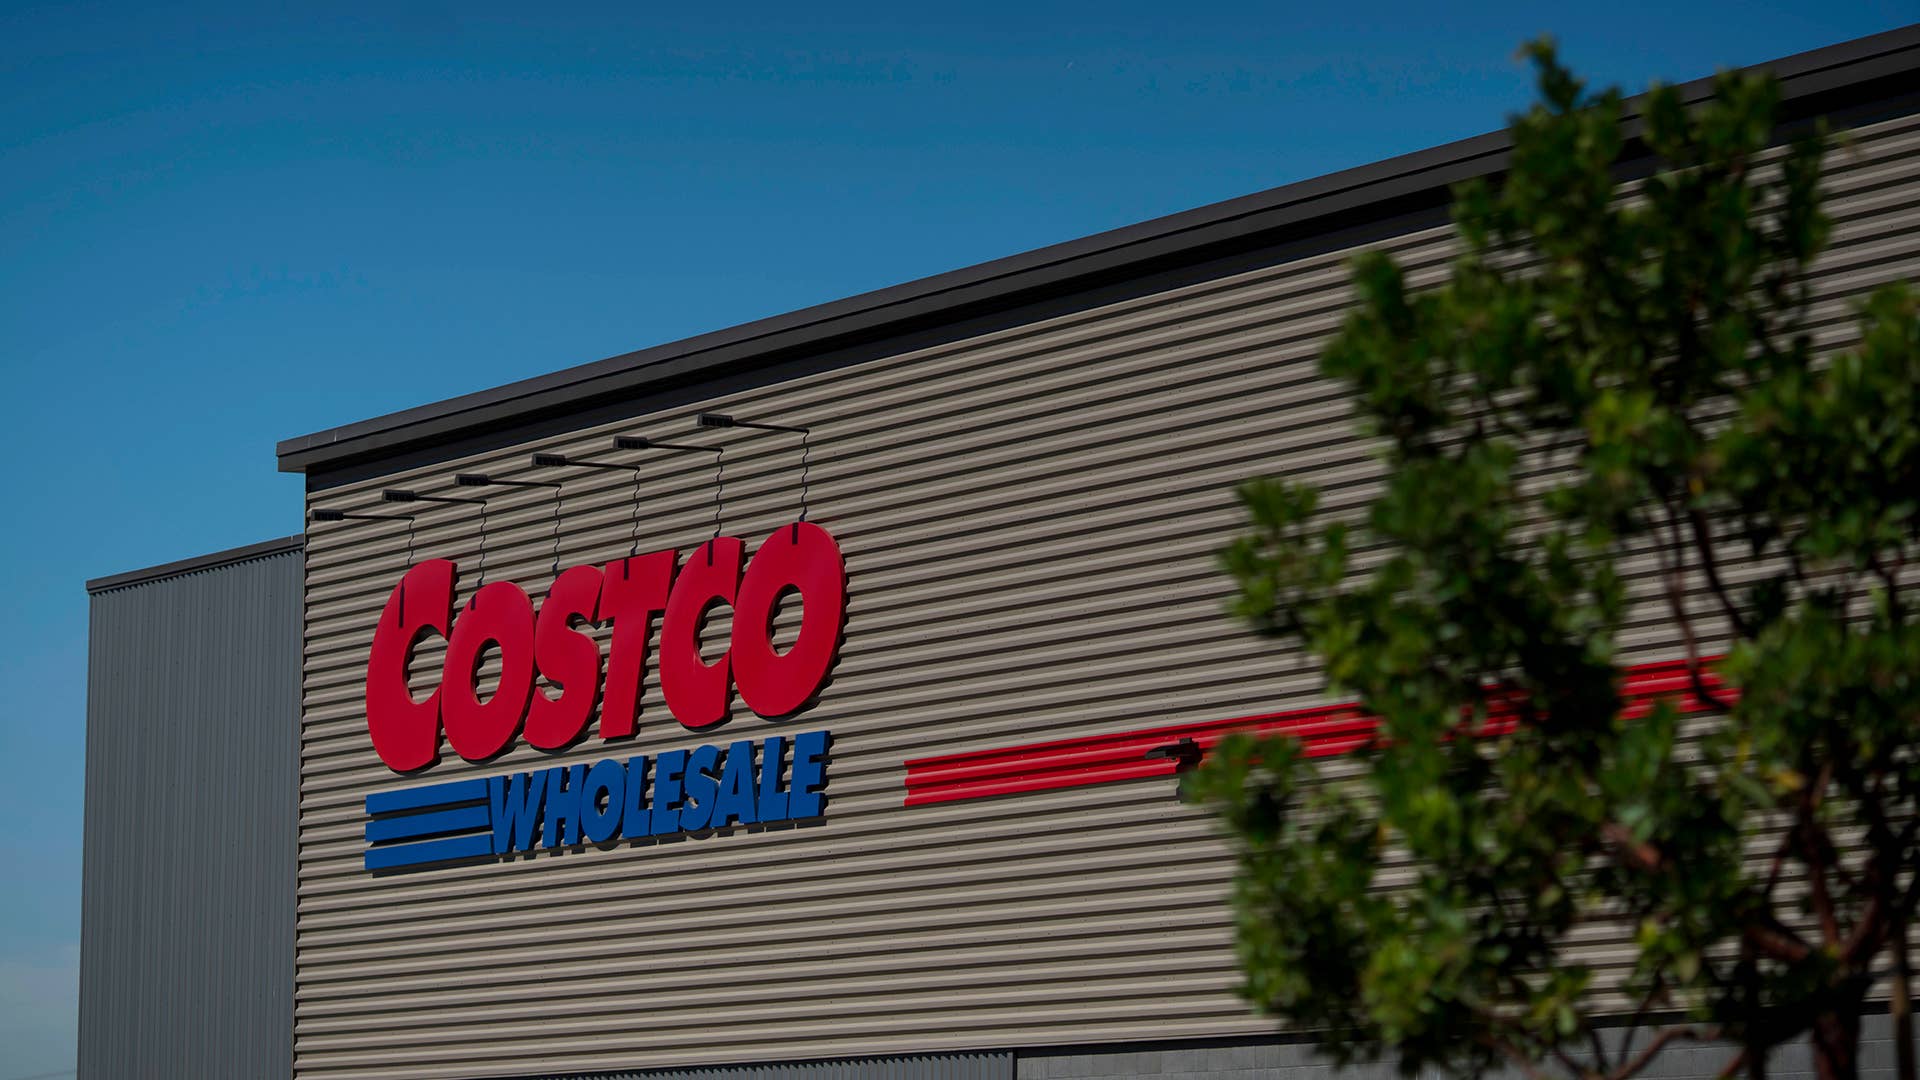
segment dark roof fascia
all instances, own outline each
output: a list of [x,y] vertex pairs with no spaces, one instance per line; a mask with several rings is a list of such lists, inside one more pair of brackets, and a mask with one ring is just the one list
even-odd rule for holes
[[[1503,130],[855,296],[284,441],[276,446],[280,471],[316,473],[451,442],[496,427],[516,425],[679,383],[773,363],[799,355],[911,332],[931,324],[1081,291],[1123,276],[1189,264],[1354,223],[1357,213],[1381,217],[1446,201],[1451,186],[1466,179],[1497,175],[1506,166],[1511,140]],[[1920,23],[1759,65],[1780,80],[1782,126],[1911,91],[1911,78],[1920,68]],[[1711,76],[1678,87],[1688,102],[1704,101],[1713,92]],[[1631,136],[1639,128],[1636,98],[1628,101],[1625,118]]]
[[303,535],[293,535],[264,541],[227,550],[89,580],[85,586],[88,594],[147,583],[302,549],[305,541]]

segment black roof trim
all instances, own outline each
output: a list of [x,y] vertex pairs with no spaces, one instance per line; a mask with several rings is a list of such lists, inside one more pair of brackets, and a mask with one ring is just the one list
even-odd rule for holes
[[89,594],[161,580],[288,552],[301,550],[304,546],[304,535],[294,535],[259,542],[245,546],[89,580],[85,587]]
[[[296,438],[278,443],[279,469],[286,472],[320,472],[451,442],[493,428],[556,415],[656,388],[924,328],[930,324],[1078,291],[1131,274],[1191,263],[1348,223],[1357,212],[1445,202],[1450,185],[1472,177],[1496,174],[1505,166],[1510,140],[1503,130],[1071,241]],[[1903,93],[1920,67],[1920,23],[1762,64],[1781,80],[1783,123]],[[1711,92],[1711,77],[1682,85],[1687,100],[1704,100]]]

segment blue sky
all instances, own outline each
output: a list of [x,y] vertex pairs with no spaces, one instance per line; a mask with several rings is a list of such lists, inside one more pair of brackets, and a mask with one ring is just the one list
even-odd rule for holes
[[15,689],[0,707],[0,866],[0,1080],[72,1067],[88,578],[299,531],[300,479],[274,472],[274,441],[1491,130],[1529,99],[1526,73],[1512,58],[1521,38],[1551,30],[1582,72],[1633,88],[1802,51],[1913,21],[1910,1],[1571,5],[988,3],[917,13],[917,5],[582,5],[556,16],[527,5],[0,5],[0,363],[3,367],[0,677]]

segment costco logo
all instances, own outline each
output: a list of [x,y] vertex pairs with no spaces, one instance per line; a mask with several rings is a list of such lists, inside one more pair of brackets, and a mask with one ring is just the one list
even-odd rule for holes
[[[440,760],[442,738],[465,761],[483,762],[503,754],[519,737],[540,750],[562,750],[582,740],[597,708],[600,740],[630,737],[638,730],[639,702],[657,617],[660,682],[667,710],[687,729],[707,729],[729,718],[735,695],[754,713],[769,720],[789,717],[805,708],[821,690],[837,657],[846,615],[846,575],[839,546],[825,529],[801,521],[775,530],[748,557],[742,540],[719,536],[682,557],[673,549],[560,572],[538,605],[514,582],[483,583],[456,616],[453,605],[458,568],[452,560],[432,559],[409,568],[387,599],[372,641],[365,688],[367,727],[376,754],[395,773],[417,773]],[[819,816],[831,735],[822,731],[801,734],[789,745],[779,737],[644,756],[381,792],[366,798],[367,869],[392,869],[579,844],[601,843]],[[416,701],[406,676],[419,645],[432,634],[448,641],[436,687]],[[699,654],[699,632],[711,611],[722,604],[734,611],[728,647],[710,663]],[[801,617],[797,640],[783,651],[772,641],[773,616],[790,596],[799,600]],[[481,658],[498,651],[499,684],[483,701],[476,679]],[[613,630],[606,655],[585,628],[609,625]],[[543,675],[553,691],[536,687]]]
[[[687,729],[705,729],[728,718],[735,690],[752,712],[773,720],[795,714],[819,692],[837,656],[845,621],[846,577],[839,546],[823,528],[805,522],[782,526],[762,542],[747,562],[742,540],[723,536],[697,547],[683,563],[673,549],[604,564],[576,566],[560,573],[538,606],[511,581],[483,584],[455,617],[453,607],[456,563],[443,559],[427,560],[409,569],[388,598],[374,636],[366,677],[366,717],[373,748],[389,769],[406,774],[438,762],[442,737],[466,761],[486,761],[506,751],[519,736],[540,750],[562,750],[581,739],[598,704],[601,740],[629,737],[637,731],[639,699],[656,615],[659,619],[660,682],[668,711]],[[431,633],[448,639],[438,685],[425,699],[415,701],[406,676],[416,648]],[[710,610],[723,603],[734,610],[729,647],[711,664],[700,657],[698,633]],[[787,594],[798,594],[803,617],[796,642],[783,652],[771,641],[773,615]],[[499,650],[499,685],[484,702],[475,681],[480,660],[490,648]],[[610,624],[614,630],[606,657],[582,626]],[[535,692],[541,674],[559,693]]]

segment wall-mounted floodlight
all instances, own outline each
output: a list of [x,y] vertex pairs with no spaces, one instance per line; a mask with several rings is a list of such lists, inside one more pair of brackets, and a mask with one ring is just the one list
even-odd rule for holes
[[799,434],[801,441],[801,484],[799,522],[807,521],[809,495],[810,427],[775,424],[741,419],[730,414],[704,412],[696,415],[696,426],[702,429],[722,429],[735,428],[780,433]]
[[[407,570],[411,570],[414,556],[415,540],[415,515],[408,513],[386,514],[371,514],[316,507],[310,510],[310,520],[318,522],[365,521],[405,521],[407,525],[407,543],[405,565]],[[403,622],[405,595],[402,589],[399,601],[398,615]]]
[[480,499],[419,493],[408,489],[384,489],[382,493],[383,500],[390,502],[428,502],[458,504],[471,504],[484,505],[484,500]]
[[[503,487],[527,489],[551,489],[553,493],[552,574],[557,578],[559,574],[559,564],[562,484],[558,482],[544,481],[531,481],[501,478],[482,473],[457,473],[455,477],[456,486],[468,488]],[[479,497],[484,504],[485,496]]]
[[[614,444],[617,449],[630,450],[664,450],[672,452],[702,452],[714,454],[716,461],[714,539],[718,540],[722,529],[724,498],[724,448],[717,446],[705,446],[664,442],[644,437],[623,435],[615,437]],[[710,546],[707,557],[711,560],[712,555]],[[636,514],[637,510],[637,480],[636,476]]]
[[633,484],[631,514],[632,518],[630,557],[638,555],[639,514],[639,467],[631,464],[596,461],[554,453],[535,453],[530,458],[532,466],[543,468],[580,468],[607,471],[624,471],[632,474]]
[[404,521],[408,523],[408,542],[407,561],[410,569],[412,563],[414,527],[415,515],[403,513],[395,514],[372,514],[317,507],[310,510],[310,520],[317,522],[363,521]]
[[534,467],[549,468],[580,468],[607,471],[624,471],[629,473],[633,479],[631,515],[632,519],[630,557],[638,555],[639,514],[639,467],[631,464],[597,461],[553,453],[536,453],[531,456],[531,463]]
[[[579,468],[628,472],[633,479],[630,557],[638,555],[640,526],[640,482],[641,466],[631,463],[596,460],[555,453],[536,453],[530,458],[533,466],[547,468]],[[670,443],[639,436],[621,435],[614,438],[614,448],[620,450],[662,450],[682,452],[710,452],[716,454],[716,481],[715,538],[720,534],[723,505],[723,464],[719,456],[723,454],[722,448]]]
[[487,503],[485,499],[419,493],[409,489],[384,489],[381,496],[385,502],[408,503],[422,502],[457,505],[477,505],[480,509],[479,561],[477,589],[486,585],[487,528]]
[[657,449],[675,451],[718,452],[718,448],[685,444],[670,443],[639,436],[620,435],[615,437],[614,444],[617,449],[632,450]]
[[740,419],[729,414],[705,412],[696,415],[697,426],[704,429],[737,428],[787,433],[808,434],[811,428],[803,426],[783,425]]

